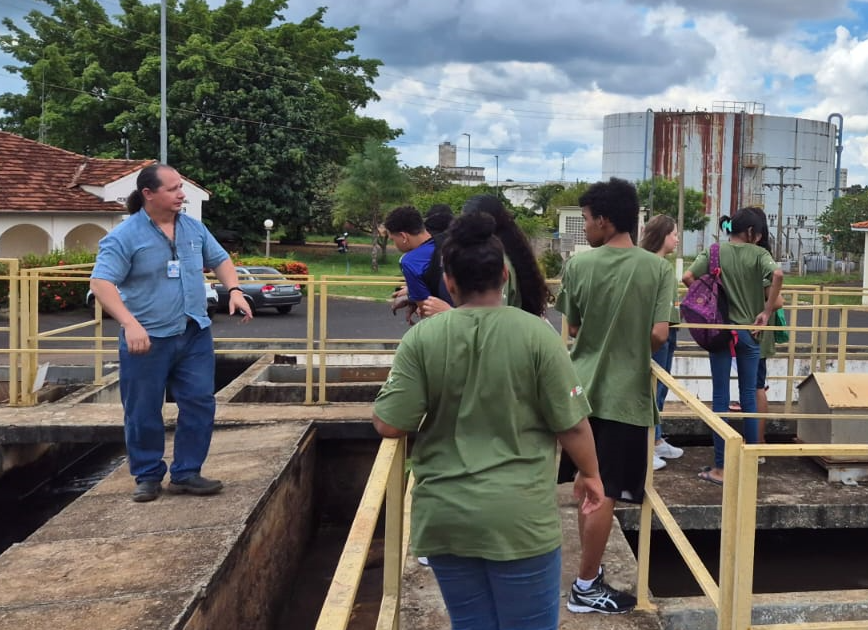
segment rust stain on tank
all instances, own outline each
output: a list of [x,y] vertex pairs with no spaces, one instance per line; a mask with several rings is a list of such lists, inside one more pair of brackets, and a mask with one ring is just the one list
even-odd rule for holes
[[746,113],[741,113],[734,116],[732,152],[731,160],[732,168],[732,174],[730,188],[730,207],[728,213],[731,217],[738,208],[739,201],[740,160],[742,149],[742,132],[744,120]]

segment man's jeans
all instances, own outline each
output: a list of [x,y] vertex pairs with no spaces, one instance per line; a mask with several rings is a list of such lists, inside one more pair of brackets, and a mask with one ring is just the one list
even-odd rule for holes
[[492,561],[478,558],[449,555],[430,556],[428,560],[437,580],[451,618],[453,630],[557,630],[560,596],[561,551],[559,547],[551,552],[538,556],[512,561]]
[[[738,330],[738,342],[735,348],[741,410],[745,413],[755,413],[757,409],[756,404],[756,394],[757,374],[760,356],[760,348],[759,343],[748,330]],[[730,376],[732,356],[728,348],[718,352],[710,353],[710,357],[713,391],[712,410],[719,414],[728,412],[730,400]],[[747,444],[755,444],[759,442],[758,429],[758,422],[756,418],[744,418],[744,437]],[[724,440],[714,432],[714,447],[715,467],[722,469],[724,464]]]
[[171,481],[182,481],[199,473],[209,450],[215,412],[214,383],[215,361],[211,328],[200,329],[196,322],[189,322],[185,333],[167,338],[151,338],[151,349],[145,354],[130,354],[122,330],[119,341],[121,399],[125,415],[124,421],[126,444],[130,470],[137,483],[146,480],[161,481],[166,473],[166,465],[163,461],[165,438],[162,410],[166,389],[170,392],[180,409],[174,439],[174,455],[170,473]]
[[[652,353],[652,359],[668,372],[671,373],[674,356],[677,346],[677,335],[678,329],[670,327],[667,341],[656,351]],[[662,411],[664,406],[666,397],[668,393],[668,388],[659,380],[657,384],[656,401],[658,410]],[[659,440],[662,436],[662,424],[658,424],[655,428],[655,439]]]

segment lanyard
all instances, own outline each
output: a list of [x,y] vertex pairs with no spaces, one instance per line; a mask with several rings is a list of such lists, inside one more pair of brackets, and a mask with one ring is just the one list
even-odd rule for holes
[[149,220],[154,228],[163,238],[169,245],[172,258],[170,260],[178,260],[176,244],[177,232],[178,227],[177,216],[174,222],[173,238],[171,240],[149,217]]

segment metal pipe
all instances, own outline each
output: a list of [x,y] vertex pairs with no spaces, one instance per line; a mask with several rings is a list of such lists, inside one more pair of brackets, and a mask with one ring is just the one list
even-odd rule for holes
[[841,155],[843,150],[842,140],[843,136],[843,116],[839,113],[831,113],[826,120],[830,125],[833,118],[838,118],[839,122],[836,133],[836,154],[835,175],[834,198],[838,198],[840,194]]
[[642,179],[644,182],[647,178],[648,144],[648,136],[649,120],[653,120],[653,109],[649,107],[646,109],[645,124],[645,137],[643,159],[643,172]]

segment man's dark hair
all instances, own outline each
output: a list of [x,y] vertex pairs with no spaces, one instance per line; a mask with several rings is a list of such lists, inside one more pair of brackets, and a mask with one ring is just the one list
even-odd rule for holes
[[385,228],[391,233],[405,232],[412,235],[419,234],[425,230],[425,226],[420,212],[414,206],[404,206],[396,208],[389,213],[384,222]]
[[440,234],[446,231],[453,220],[454,216],[451,207],[445,204],[433,204],[426,213],[424,223],[429,233],[433,236]]
[[154,163],[143,168],[137,177],[136,184],[136,189],[129,194],[125,203],[128,212],[131,214],[135,213],[142,209],[144,198],[142,192],[145,188],[155,192],[162,185],[162,181],[159,175],[159,169],[164,168],[171,169],[172,167],[158,163]]
[[637,192],[635,186],[626,180],[613,177],[607,182],[597,182],[591,185],[579,199],[579,207],[589,207],[592,217],[606,217],[618,233],[635,233],[638,227],[639,207]]

